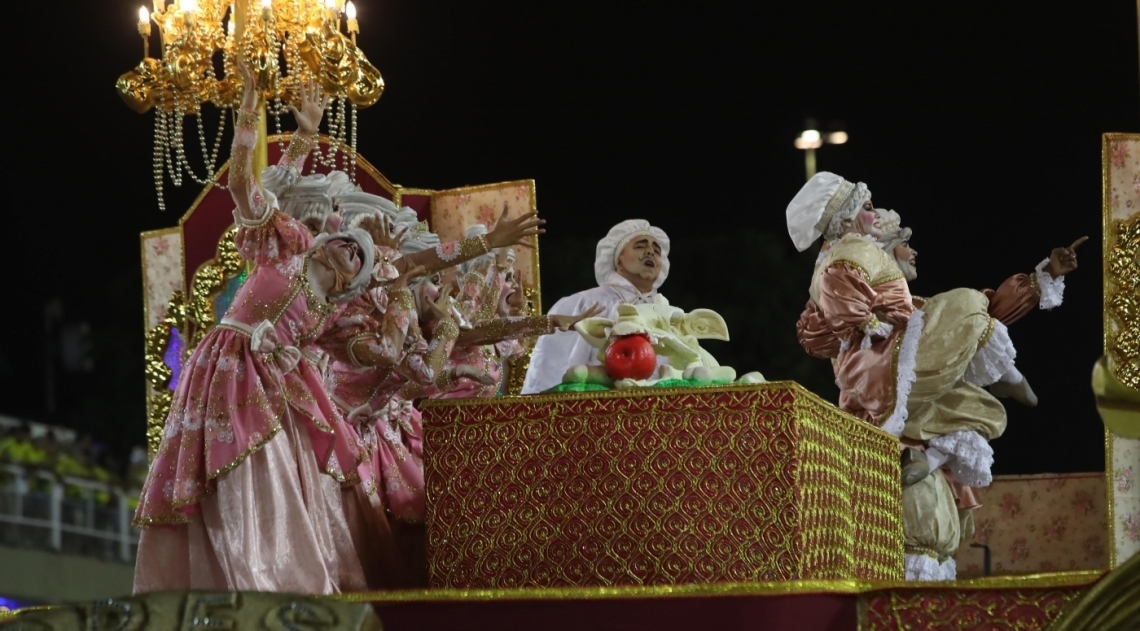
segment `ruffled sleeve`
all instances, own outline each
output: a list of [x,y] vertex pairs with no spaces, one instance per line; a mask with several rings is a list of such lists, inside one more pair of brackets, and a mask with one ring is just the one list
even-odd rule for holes
[[1026,315],[1038,305],[1040,298],[1038,287],[1033,276],[1026,274],[1017,274],[1009,278],[996,289],[986,289],[982,292],[989,300],[989,315],[1006,325],[1012,324]]
[[814,302],[808,301],[796,326],[799,343],[811,356],[822,359],[828,359],[837,357],[840,351],[840,342],[832,330],[827,326],[823,313]]
[[1035,277],[1040,293],[1039,307],[1044,310],[1050,310],[1062,304],[1065,285],[1064,280],[1064,276],[1054,277],[1044,269],[1049,265],[1049,259],[1045,259],[1035,267]]
[[999,286],[997,290],[987,289],[982,292],[990,301],[989,314],[1007,326],[1022,318],[1036,307],[1046,310],[1059,306],[1063,302],[1064,276],[1055,278],[1044,269],[1050,261],[1046,259],[1036,267],[1034,274],[1017,274],[1009,278]]
[[[820,293],[819,306],[827,326],[831,328],[840,342],[848,345],[861,338],[874,336],[887,337],[893,329],[889,323],[880,321],[873,311],[880,310],[898,316],[900,321],[905,321],[909,316],[909,311],[905,306],[893,304],[898,300],[891,300],[882,296],[870,286],[863,271],[841,261],[832,265],[823,271],[820,281]],[[909,295],[905,298],[909,305]]]
[[257,220],[244,219],[241,214],[235,211],[234,216],[238,227],[235,237],[236,247],[243,258],[258,265],[276,265],[303,254],[311,248],[313,241],[312,235],[305,226],[278,210],[273,210]]

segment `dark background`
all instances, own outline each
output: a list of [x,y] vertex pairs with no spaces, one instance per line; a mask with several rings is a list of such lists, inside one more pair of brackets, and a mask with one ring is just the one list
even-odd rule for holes
[[[829,365],[808,359],[795,342],[794,323],[805,300],[814,253],[795,254],[784,229],[784,209],[804,180],[803,154],[792,146],[807,116],[843,123],[852,141],[820,150],[818,167],[870,184],[877,206],[897,209],[914,232],[921,276],[912,289],[922,296],[958,286],[994,287],[1014,272],[1029,272],[1051,249],[1088,234],[1080,269],[1070,278],[1062,309],[1030,315],[1011,329],[1022,368],[1042,400],[1037,410],[1009,404],[1009,430],[996,445],[998,474],[1103,470],[1103,435],[1089,391],[1090,370],[1101,349],[1101,133],[1140,130],[1140,105],[1136,5],[1130,0],[1083,3],[1000,2],[910,3],[853,2],[571,3],[360,0],[361,45],[389,85],[379,104],[361,114],[360,151],[394,182],[433,189],[534,177],[549,232],[541,244],[544,302],[592,285],[593,246],[612,224],[630,217],[648,218],[671,234],[673,273],[662,290],[678,306],[713,308],[726,316],[734,341],[708,345],[723,363],[802,383],[834,400]],[[120,452],[143,441],[144,397],[139,231],[172,226],[197,192],[194,186],[167,192],[168,212],[157,210],[151,172],[153,115],[138,116],[122,105],[113,89],[115,78],[136,64],[142,51],[135,29],[138,0],[13,4],[3,42],[8,80],[6,294],[0,350],[0,413],[90,430]],[[90,323],[94,371],[60,374],[56,413],[46,410],[46,341],[44,305],[59,298],[65,323]],[[201,165],[195,130],[188,125],[188,151]]]

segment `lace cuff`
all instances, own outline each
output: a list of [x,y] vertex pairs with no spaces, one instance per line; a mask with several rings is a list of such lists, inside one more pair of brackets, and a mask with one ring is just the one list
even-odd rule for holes
[[860,346],[861,350],[868,350],[871,346],[873,337],[885,338],[893,332],[893,326],[889,323],[880,321],[875,315],[871,315],[862,325],[864,336]]
[[1047,258],[1035,267],[1036,274],[1031,278],[1040,297],[1039,307],[1044,310],[1050,310],[1062,304],[1065,285],[1064,276],[1054,277],[1045,270],[1051,260]]
[[298,134],[294,134],[291,138],[289,146],[279,162],[279,166],[290,168],[295,168],[299,173],[303,168],[304,164],[307,157],[316,144],[316,134],[307,136]]

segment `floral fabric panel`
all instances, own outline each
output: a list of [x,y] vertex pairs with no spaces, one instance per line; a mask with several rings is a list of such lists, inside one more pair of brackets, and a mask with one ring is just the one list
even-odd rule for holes
[[[533,181],[528,180],[445,191],[434,194],[432,204],[432,226],[443,242],[458,241],[464,238],[467,227],[473,224],[482,223],[490,230],[505,208],[509,209],[509,216],[516,218],[535,209],[535,190]],[[534,250],[516,246],[515,274],[518,281],[523,288],[537,288],[537,255]]]
[[[975,513],[975,542],[988,545],[991,552],[991,570],[993,575],[1023,574],[1108,568],[1108,545],[1105,476],[1099,473],[1024,475],[1022,476],[995,476],[992,486],[977,491],[978,500],[982,505]],[[969,546],[966,541],[956,556],[959,580],[983,576],[983,550]]]
[[1135,139],[1126,137],[1122,138],[1117,137],[1108,141],[1108,199],[1112,219],[1127,219],[1140,210],[1140,136]]
[[145,312],[147,329],[154,328],[166,315],[166,308],[173,294],[178,291],[183,291],[182,248],[181,236],[177,228],[147,233],[141,235],[143,263]]
[[1111,476],[1115,544],[1115,560],[1117,567],[1140,550],[1140,440],[1123,438],[1115,436],[1112,442]]

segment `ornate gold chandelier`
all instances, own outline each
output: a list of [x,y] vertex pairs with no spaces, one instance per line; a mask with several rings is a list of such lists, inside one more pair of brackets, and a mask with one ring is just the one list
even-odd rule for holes
[[[330,142],[324,153],[315,152],[317,162],[333,168],[343,168],[355,177],[357,126],[357,109],[369,107],[379,99],[385,87],[381,75],[355,44],[359,30],[354,3],[343,0],[231,0],[153,0],[153,12],[140,7],[138,31],[144,42],[144,58],[136,68],[120,76],[115,86],[128,107],[142,114],[155,109],[154,176],[160,210],[166,208],[163,199],[164,173],[179,187],[185,174],[199,184],[216,184],[218,160],[227,119],[240,100],[241,87],[236,65],[239,59],[247,60],[256,76],[265,107],[281,133],[281,116],[298,94],[301,83],[315,78],[330,101],[327,123]],[[184,130],[187,117],[195,118],[205,169],[204,176],[195,172],[187,159]],[[203,121],[203,106],[209,102],[219,110],[219,123],[210,148]],[[266,116],[262,117],[256,173],[266,164]],[[156,25],[161,44],[161,56],[150,57],[151,24]],[[343,15],[346,34],[341,29]]]

